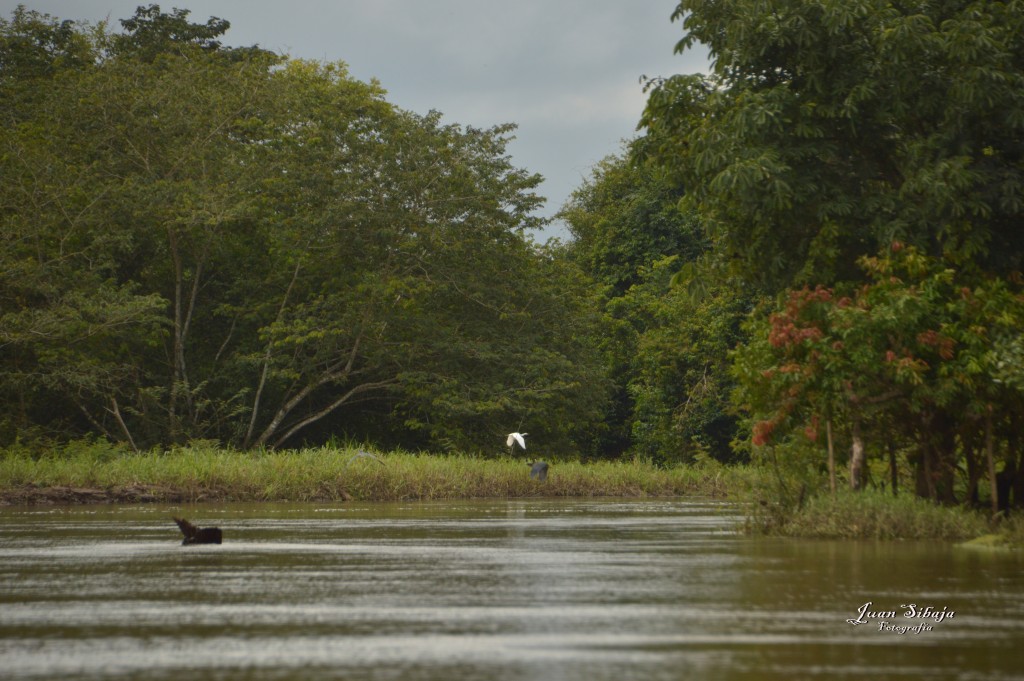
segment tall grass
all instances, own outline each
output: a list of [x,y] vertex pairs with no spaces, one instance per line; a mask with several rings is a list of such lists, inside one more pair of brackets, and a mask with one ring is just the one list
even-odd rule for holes
[[747,520],[747,528],[751,533],[810,538],[897,540],[895,539],[928,539],[957,541],[979,536],[989,531],[988,520],[984,515],[964,508],[943,506],[906,494],[895,497],[883,491],[866,490],[856,493],[845,491],[834,497],[822,495],[811,498],[800,509],[781,511],[769,505],[758,505]]
[[175,501],[223,500],[228,501],[396,500],[550,496],[675,496],[679,495],[722,496],[747,486],[745,470],[707,464],[690,467],[661,468],[643,461],[599,462],[553,462],[546,483],[531,479],[525,461],[509,458],[486,458],[462,455],[430,455],[405,452],[374,453],[372,457],[358,456],[355,448],[324,447],[291,451],[239,452],[201,443],[165,451],[133,453],[101,443],[80,443],[39,456],[13,448],[0,453],[0,486],[8,499],[22,497],[32,500],[32,490],[64,488],[103,492],[114,499],[132,498]]

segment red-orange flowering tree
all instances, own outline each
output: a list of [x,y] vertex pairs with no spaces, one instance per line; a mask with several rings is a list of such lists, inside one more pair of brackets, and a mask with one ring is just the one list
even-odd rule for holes
[[[1020,404],[1021,391],[1014,379],[1013,348],[1020,338],[1019,325],[1024,316],[1024,298],[1005,280],[980,280],[968,286],[963,275],[912,248],[896,243],[883,256],[860,259],[870,281],[848,292],[821,287],[789,291],[774,310],[752,322],[752,343],[736,352],[734,370],[740,386],[736,398],[750,416],[751,444],[756,448],[820,441],[823,427],[830,465],[833,427],[838,427],[849,441],[849,485],[856,490],[864,484],[868,444],[890,451],[895,483],[895,451],[902,450],[916,470],[915,487],[920,495],[952,502],[961,487],[972,500],[985,471],[980,461],[983,450],[991,461],[995,447],[1019,436],[1013,414]],[[1020,469],[1014,454],[1008,451],[1003,471]],[[966,470],[966,485],[958,486],[958,471]],[[994,477],[994,465],[987,470]]]

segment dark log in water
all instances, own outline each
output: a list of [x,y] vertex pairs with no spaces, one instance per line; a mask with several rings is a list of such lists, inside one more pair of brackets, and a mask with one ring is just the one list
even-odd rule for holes
[[218,527],[204,528],[200,528],[195,526],[185,519],[173,517],[184,535],[183,545],[196,544],[222,544],[222,531]]

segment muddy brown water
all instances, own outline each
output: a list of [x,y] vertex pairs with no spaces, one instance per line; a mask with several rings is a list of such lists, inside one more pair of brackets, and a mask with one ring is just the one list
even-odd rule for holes
[[[828,542],[751,538],[735,532],[738,510],[724,503],[687,500],[505,500],[451,503],[14,507],[0,509],[0,679],[292,680],[341,679],[465,680],[874,679],[1024,679],[1024,558],[1020,554],[973,551],[939,543]],[[225,543],[219,546],[183,546],[170,514],[182,513],[198,524],[221,526]]]

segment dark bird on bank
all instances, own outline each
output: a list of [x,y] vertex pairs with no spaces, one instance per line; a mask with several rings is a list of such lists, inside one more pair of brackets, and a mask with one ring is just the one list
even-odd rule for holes
[[548,463],[541,461],[537,462],[528,462],[527,465],[531,466],[530,475],[531,478],[535,478],[540,481],[546,481],[549,467]]
[[222,533],[221,529],[216,527],[202,528],[197,527],[184,518],[172,517],[181,530],[184,536],[183,545],[198,544],[222,544]]
[[346,468],[354,461],[358,459],[371,459],[382,465],[385,462],[373,454],[364,450],[360,449],[346,462],[345,467]]

